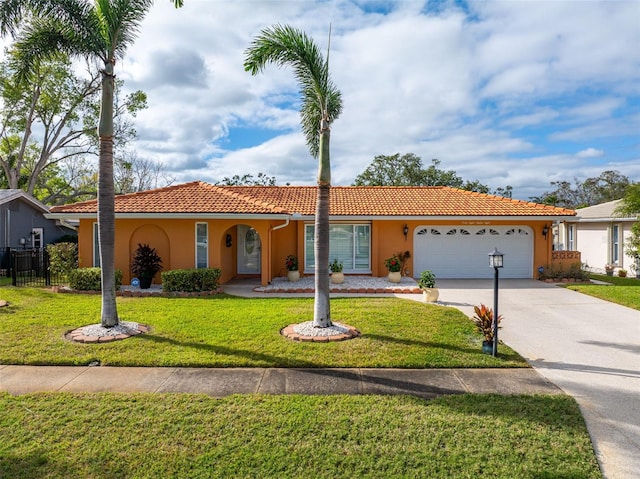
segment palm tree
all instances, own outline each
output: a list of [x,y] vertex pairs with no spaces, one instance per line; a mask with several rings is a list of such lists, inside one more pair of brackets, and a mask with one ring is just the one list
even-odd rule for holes
[[263,29],[255,38],[245,53],[244,69],[254,75],[262,71],[267,64],[273,63],[279,66],[291,66],[298,81],[302,98],[302,105],[300,111],[302,129],[311,154],[318,159],[318,187],[316,204],[314,250],[315,258],[315,284],[314,327],[331,327],[329,293],[329,219],[330,167],[330,124],[338,117],[342,110],[341,94],[330,78],[328,61],[329,54],[325,60],[316,44],[304,32],[287,25],[276,25],[270,28]]
[[[115,219],[113,163],[113,114],[116,59],[123,57],[127,48],[135,39],[140,23],[152,5],[154,0],[3,0],[0,4],[0,31],[2,35],[11,34],[15,39],[15,46],[20,66],[18,73],[19,78],[28,78],[36,69],[40,61],[54,58],[60,54],[78,58],[84,58],[101,66],[101,105],[98,129],[99,145],[98,213],[102,292],[101,325],[108,328],[118,325],[119,321],[116,304],[115,279]],[[176,7],[183,5],[181,0],[173,0]]]

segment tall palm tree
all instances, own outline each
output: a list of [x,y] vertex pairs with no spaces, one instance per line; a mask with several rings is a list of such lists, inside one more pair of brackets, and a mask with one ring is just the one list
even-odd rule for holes
[[[53,58],[60,53],[73,57],[85,58],[101,66],[101,108],[98,128],[99,144],[98,215],[100,256],[102,275],[102,296],[101,325],[108,328],[116,326],[119,322],[116,303],[115,280],[115,222],[113,160],[113,113],[115,80],[114,69],[117,59],[123,57],[127,47],[133,43],[142,20],[152,5],[154,0],[3,0],[0,4],[0,31],[2,35],[11,34],[15,39],[15,46],[20,64],[19,76],[26,79],[35,71],[40,61]],[[173,0],[176,7],[183,5],[181,0]]]
[[317,200],[316,204],[314,250],[315,258],[315,284],[314,327],[331,327],[329,293],[329,198],[331,177],[330,166],[330,125],[338,117],[342,110],[341,94],[330,78],[328,61],[329,55],[325,59],[316,44],[302,31],[286,25],[276,25],[270,28],[263,29],[254,39],[245,53],[244,69],[254,75],[262,71],[267,64],[271,63],[281,66],[291,65],[299,84],[302,101],[300,112],[302,129],[312,157],[318,158]]

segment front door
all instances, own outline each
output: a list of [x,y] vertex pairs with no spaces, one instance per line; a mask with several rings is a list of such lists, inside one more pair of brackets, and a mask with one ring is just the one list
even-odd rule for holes
[[245,225],[237,225],[238,249],[238,261],[237,270],[238,274],[261,274],[261,243],[259,235],[256,230]]

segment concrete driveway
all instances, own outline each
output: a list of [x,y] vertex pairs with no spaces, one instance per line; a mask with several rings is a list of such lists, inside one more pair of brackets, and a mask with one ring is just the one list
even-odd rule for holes
[[[604,476],[609,479],[640,478],[640,312],[559,287],[531,280],[500,280],[498,312],[504,316],[499,338],[521,354],[543,375],[577,400],[586,421]],[[442,303],[461,309],[467,315],[473,315],[473,305],[484,303],[493,308],[493,280],[437,280]]]

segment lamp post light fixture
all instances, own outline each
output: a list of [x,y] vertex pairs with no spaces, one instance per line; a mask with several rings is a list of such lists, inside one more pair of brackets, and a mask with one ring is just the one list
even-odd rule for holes
[[403,233],[405,237],[405,239],[406,241],[408,236],[409,230],[408,226],[406,223],[403,228]]
[[493,319],[493,345],[492,356],[497,358],[498,348],[498,291],[499,269],[503,267],[503,260],[504,254],[498,251],[496,247],[494,250],[488,254],[489,258],[489,266],[494,268],[494,296]]
[[549,231],[549,227],[546,225],[545,224],[542,230],[542,234],[545,238],[546,239]]

